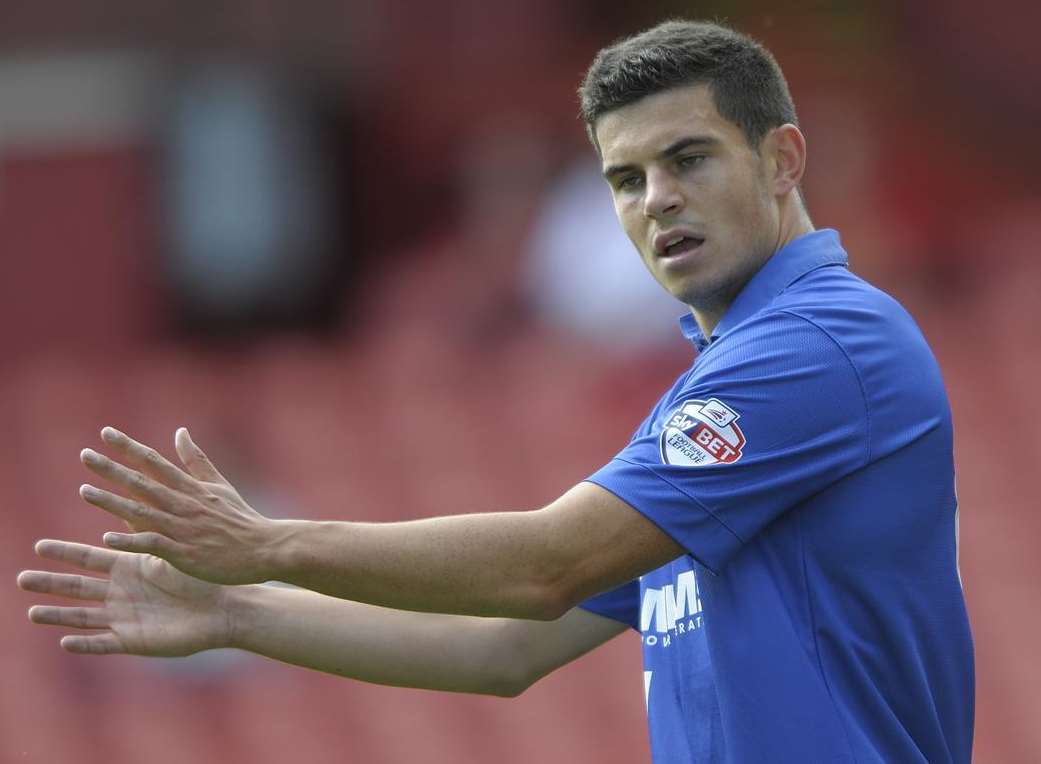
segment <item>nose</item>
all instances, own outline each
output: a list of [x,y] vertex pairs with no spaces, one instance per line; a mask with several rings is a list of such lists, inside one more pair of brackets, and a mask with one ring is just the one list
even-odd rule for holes
[[662,169],[648,170],[645,181],[644,212],[647,217],[657,219],[675,214],[683,207],[684,200],[678,179],[668,172]]

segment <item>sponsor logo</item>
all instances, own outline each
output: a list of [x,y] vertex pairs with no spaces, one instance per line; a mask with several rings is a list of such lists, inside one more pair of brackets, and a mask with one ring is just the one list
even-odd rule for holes
[[642,595],[640,618],[640,628],[643,643],[649,647],[661,646],[669,648],[674,637],[680,637],[687,633],[699,630],[703,624],[701,597],[695,572],[690,570],[681,573],[675,578],[673,584],[667,584],[661,588],[645,588]]
[[740,460],[746,440],[737,422],[741,415],[717,399],[711,398],[707,400],[687,400],[669,417],[661,434],[660,447],[663,462],[671,465],[697,467],[718,464],[730,464]]

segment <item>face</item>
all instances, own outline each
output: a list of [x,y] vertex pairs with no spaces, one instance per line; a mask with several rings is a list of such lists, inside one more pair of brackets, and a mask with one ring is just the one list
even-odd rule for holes
[[750,148],[740,127],[719,116],[707,84],[669,89],[603,115],[595,125],[605,176],[611,186],[617,215],[653,277],[673,295],[691,307],[699,322],[715,324],[743,286],[779,246],[780,224],[779,203],[771,191],[771,165],[767,153]]

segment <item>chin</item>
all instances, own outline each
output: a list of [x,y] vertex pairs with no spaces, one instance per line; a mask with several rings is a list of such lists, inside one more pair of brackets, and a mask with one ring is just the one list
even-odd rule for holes
[[732,283],[727,282],[719,283],[707,283],[704,279],[694,284],[678,284],[668,290],[674,297],[690,307],[700,311],[723,312],[735,298],[739,289],[735,290]]

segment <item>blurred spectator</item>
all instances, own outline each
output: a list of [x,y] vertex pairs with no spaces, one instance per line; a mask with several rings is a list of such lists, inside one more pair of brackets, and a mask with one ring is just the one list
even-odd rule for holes
[[636,249],[623,232],[613,210],[610,191],[591,152],[571,162],[549,192],[535,222],[529,253],[526,290],[540,320],[553,328],[592,343],[601,350],[618,352],[647,351],[650,346],[677,347],[682,341],[675,320],[686,311],[683,305],[664,292],[647,272]]
[[302,89],[295,89],[259,67],[213,62],[188,71],[175,91],[166,137],[164,189],[167,215],[167,269],[172,289],[188,324],[212,333],[274,324],[291,325],[305,322],[335,294],[329,277],[336,272],[337,242],[333,189],[318,111]]

